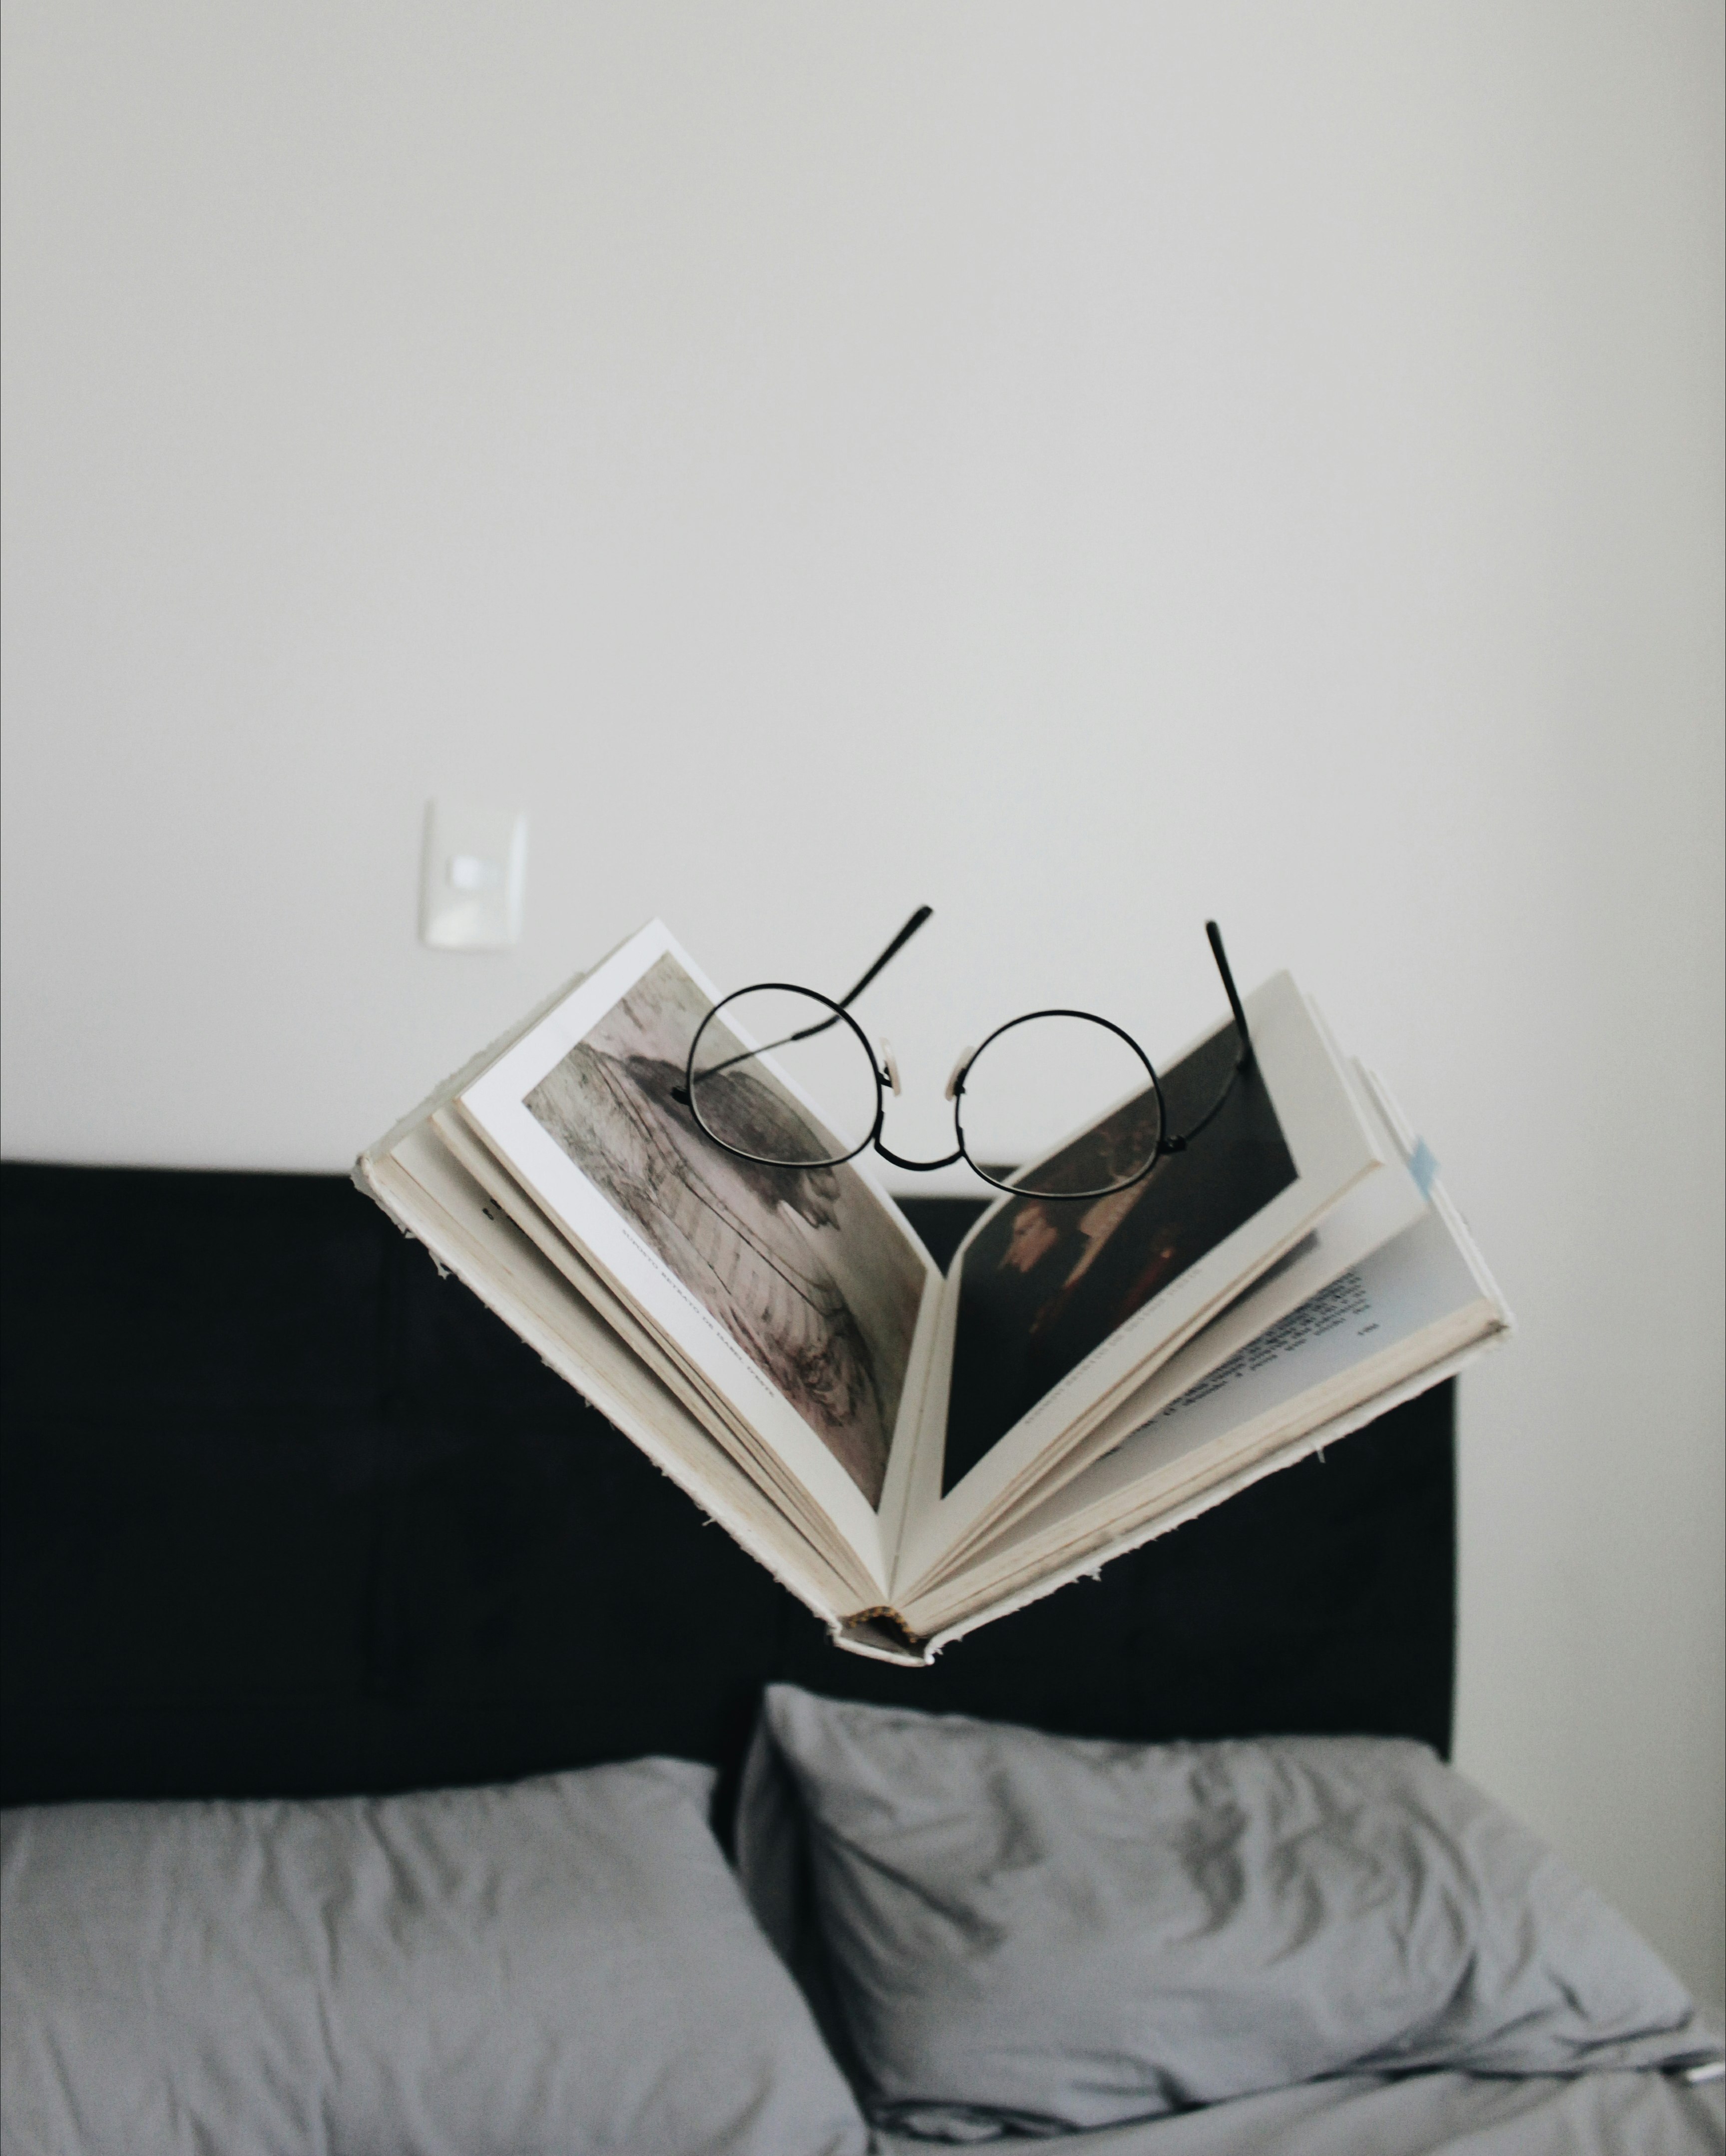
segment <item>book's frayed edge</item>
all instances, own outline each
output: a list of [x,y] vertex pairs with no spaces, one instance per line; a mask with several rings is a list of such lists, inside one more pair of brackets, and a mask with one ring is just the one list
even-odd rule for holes
[[[898,1612],[860,1612],[850,1629],[843,1621],[830,1627],[835,1645],[848,1651],[909,1666],[927,1666],[947,1647],[987,1623],[1013,1614],[1081,1579],[1097,1579],[1104,1565],[1183,1526],[1256,1483],[1335,1445],[1390,1411],[1455,1376],[1478,1358],[1509,1340],[1517,1327],[1514,1318],[1448,1190],[1435,1172],[1429,1183],[1428,1201],[1439,1211],[1462,1252],[1497,1321],[1485,1335],[1253,1462],[1114,1539],[1094,1546],[1052,1571],[961,1618],[924,1640],[919,1638]],[[1420,1143],[1379,1074],[1360,1065],[1405,1154],[1412,1154]],[[876,1619],[890,1614],[894,1630],[885,1630]]]
[[946,1648],[988,1622],[1011,1614],[1081,1579],[1098,1578],[1104,1565],[1191,1522],[1258,1481],[1329,1448],[1400,1405],[1453,1377],[1465,1367],[1505,1341],[1512,1328],[1507,1321],[1485,1337],[1248,1466],[1110,1543],[1097,1546],[1006,1596],[971,1613],[921,1643],[914,1651],[853,1638],[835,1627],[835,1644],[848,1650],[912,1666],[927,1666]]
[[[835,1645],[845,1652],[907,1667],[928,1667],[943,1650],[989,1622],[1015,1613],[1082,1578],[1097,1579],[1104,1565],[1179,1527],[1271,1475],[1310,1457],[1449,1378],[1508,1337],[1514,1323],[1442,1183],[1434,1183],[1430,1197],[1451,1219],[1500,1320],[1488,1335],[1206,1488],[1203,1491],[923,1639],[915,1633],[899,1610],[881,1604],[842,1616],[809,1584],[787,1574],[778,1553],[660,1437],[650,1422],[585,1365],[578,1371],[559,1342],[524,1306],[507,1313],[460,1260],[442,1251],[425,1221],[408,1218],[370,1173],[401,1139],[469,1085],[588,977],[580,973],[549,993],[522,1019],[469,1060],[355,1161],[351,1179],[408,1238],[424,1245],[440,1277],[454,1276],[515,1331],[551,1369],[632,1442],[694,1502],[709,1523],[717,1524],[824,1625]],[[1365,1072],[1405,1150],[1415,1142],[1405,1120],[1375,1072]]]
[[[455,1254],[441,1251],[427,1223],[406,1216],[393,1195],[380,1188],[367,1173],[372,1163],[388,1150],[382,1141],[355,1162],[351,1180],[408,1239],[424,1245],[441,1276],[454,1276],[516,1332],[548,1368],[631,1442],[691,1500],[709,1522],[719,1526],[754,1560],[837,1636],[845,1621],[810,1584],[788,1575],[772,1546],[655,1432],[650,1421],[591,1370],[578,1368],[553,1335],[522,1305],[505,1312],[493,1293]],[[392,1137],[402,1136],[419,1119],[408,1118]]]

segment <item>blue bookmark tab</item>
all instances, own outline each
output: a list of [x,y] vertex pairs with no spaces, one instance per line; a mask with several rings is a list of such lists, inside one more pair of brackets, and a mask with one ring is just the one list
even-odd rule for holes
[[1437,1160],[1425,1140],[1421,1138],[1417,1142],[1415,1151],[1408,1163],[1409,1169],[1423,1198],[1430,1199],[1433,1183],[1436,1178],[1438,1168]]

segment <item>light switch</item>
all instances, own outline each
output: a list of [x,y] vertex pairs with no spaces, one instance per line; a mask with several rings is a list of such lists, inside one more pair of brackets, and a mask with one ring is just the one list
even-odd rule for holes
[[429,802],[425,819],[421,882],[420,935],[424,944],[438,949],[480,951],[509,947],[520,939],[525,882],[527,821],[523,814],[466,799],[445,798]]

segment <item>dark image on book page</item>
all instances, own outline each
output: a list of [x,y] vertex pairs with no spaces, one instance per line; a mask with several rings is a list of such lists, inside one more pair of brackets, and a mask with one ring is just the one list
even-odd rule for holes
[[[1186,1150],[1165,1157],[1143,1182],[1092,1202],[1015,1197],[989,1220],[963,1254],[943,1471],[943,1497],[1045,1396],[1141,1308],[1296,1180],[1297,1170],[1256,1065],[1241,1074],[1220,1111]],[[1179,1133],[1197,1122],[1221,1092],[1239,1046],[1233,1027],[1224,1028],[1161,1076],[1169,1128]],[[1148,1091],[1118,1108],[1045,1165],[1084,1185],[1107,1181],[1112,1156],[1143,1158],[1143,1148],[1128,1141],[1133,1126],[1153,1109]]]
[[[880,1503],[890,1443],[901,1406],[926,1274],[904,1230],[855,1168],[783,1168],[745,1162],[711,1142],[672,1094],[683,1082],[690,1045],[710,1001],[669,953],[658,960],[524,1098],[526,1109],[709,1312],[722,1324],[839,1460],[872,1507]],[[819,1130],[813,1114],[757,1060],[725,1081],[747,1091],[749,1121],[767,1137]],[[826,1148],[799,1142],[763,1146],[782,1152]]]

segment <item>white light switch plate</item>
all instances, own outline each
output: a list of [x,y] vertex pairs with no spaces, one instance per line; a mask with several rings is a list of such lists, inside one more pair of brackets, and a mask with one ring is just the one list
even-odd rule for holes
[[480,951],[508,947],[518,942],[521,932],[526,868],[527,821],[524,814],[463,798],[444,798],[427,803],[421,878],[420,936],[428,947],[446,950]]

